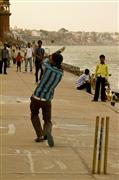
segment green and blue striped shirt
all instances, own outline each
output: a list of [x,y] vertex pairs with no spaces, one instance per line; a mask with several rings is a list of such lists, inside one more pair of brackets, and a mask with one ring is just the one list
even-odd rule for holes
[[38,98],[41,99],[45,99],[47,101],[51,101],[53,99],[54,91],[54,90],[60,81],[63,75],[63,71],[52,65],[48,62],[48,59],[46,59],[43,64],[44,69],[44,73],[42,78],[40,82],[36,88],[33,95]]

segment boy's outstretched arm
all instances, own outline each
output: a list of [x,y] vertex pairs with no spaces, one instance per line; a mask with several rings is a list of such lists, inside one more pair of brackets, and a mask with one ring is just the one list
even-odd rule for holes
[[63,47],[56,51],[55,53],[62,53],[65,49],[66,47],[64,45]]

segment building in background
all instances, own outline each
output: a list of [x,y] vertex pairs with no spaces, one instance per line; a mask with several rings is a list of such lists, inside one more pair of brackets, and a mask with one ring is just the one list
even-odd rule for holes
[[5,35],[9,32],[10,28],[10,24],[8,23],[11,21],[9,21],[11,13],[10,12],[10,5],[9,0],[0,0],[0,40],[4,40]]

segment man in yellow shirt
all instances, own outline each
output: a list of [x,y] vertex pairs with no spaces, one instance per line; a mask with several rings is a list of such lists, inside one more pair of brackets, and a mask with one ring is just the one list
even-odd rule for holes
[[95,93],[93,101],[98,101],[99,96],[100,92],[100,85],[101,87],[101,101],[106,101],[105,87],[106,81],[107,79],[108,81],[108,67],[106,63],[105,65],[105,56],[103,55],[101,55],[99,56],[100,60],[100,64],[97,64],[96,68],[95,73],[96,82]]

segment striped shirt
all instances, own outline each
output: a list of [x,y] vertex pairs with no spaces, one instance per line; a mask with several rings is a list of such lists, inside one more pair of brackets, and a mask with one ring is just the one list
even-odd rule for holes
[[40,82],[36,88],[33,95],[37,98],[41,99],[45,99],[47,101],[51,101],[53,99],[54,91],[54,90],[60,81],[63,75],[63,74],[62,70],[58,69],[57,67],[53,66],[52,65],[48,63],[48,59],[46,59],[43,64],[44,68],[44,73],[42,78]]

